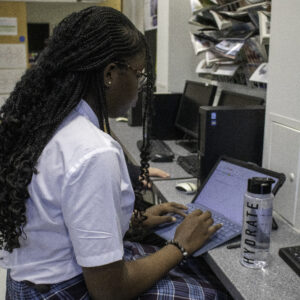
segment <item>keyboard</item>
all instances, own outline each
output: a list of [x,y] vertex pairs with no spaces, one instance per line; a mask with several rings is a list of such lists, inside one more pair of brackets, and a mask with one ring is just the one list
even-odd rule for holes
[[[174,158],[174,154],[172,150],[170,148],[164,141],[160,140],[151,140],[150,143],[150,149],[149,147],[150,155],[150,160],[153,162],[172,162]],[[143,140],[138,140],[137,145],[138,148],[141,152]]]
[[200,161],[198,155],[189,155],[187,156],[179,156],[177,159],[177,163],[188,173],[195,177],[199,177]]
[[300,277],[300,245],[296,245],[298,246],[294,246],[282,248],[279,249],[279,255]]
[[[223,225],[215,234],[211,236],[205,244],[197,251],[192,256],[198,256],[208,251],[241,234],[242,226],[230,221],[230,220],[221,214],[200,204],[189,203],[187,205],[188,209],[186,213],[189,214],[196,209],[200,209],[203,211],[209,210],[212,214],[212,217],[214,221],[214,224],[222,223]],[[177,226],[183,221],[183,216],[175,214],[176,222],[170,225],[170,223],[164,224],[159,225],[155,231],[155,233],[162,237],[166,239],[170,239],[174,237],[176,230]],[[168,232],[167,236],[163,233]]]

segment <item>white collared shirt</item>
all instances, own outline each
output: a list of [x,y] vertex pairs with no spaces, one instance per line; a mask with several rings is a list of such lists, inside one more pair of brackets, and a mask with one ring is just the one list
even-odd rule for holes
[[24,229],[28,239],[20,238],[21,248],[15,249],[12,254],[2,251],[0,255],[5,257],[0,262],[0,266],[11,269],[11,277],[17,281],[27,280],[37,284],[46,283],[57,283],[71,278],[82,272],[81,266],[89,267],[103,265],[122,259],[123,255],[123,237],[128,228],[129,220],[133,209],[134,195],[129,177],[123,152],[119,144],[107,134],[100,130],[96,115],[85,101],[82,100],[63,122],[55,134],[44,149],[37,164],[38,174],[33,176],[28,189],[30,196],[26,203],[26,209],[27,223]]

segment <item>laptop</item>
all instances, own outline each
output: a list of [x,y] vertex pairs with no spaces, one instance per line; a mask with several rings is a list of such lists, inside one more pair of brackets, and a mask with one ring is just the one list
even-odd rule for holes
[[[188,213],[196,209],[200,209],[203,211],[210,210],[215,223],[223,223],[222,228],[217,231],[202,247],[192,255],[196,257],[220,245],[241,234],[243,219],[243,207],[244,195],[247,189],[248,179],[254,177],[269,177],[275,180],[272,186],[272,191],[274,196],[285,181],[285,175],[282,173],[278,173],[258,166],[252,163],[249,163],[224,156],[221,156],[198,191],[192,202],[187,205],[188,209]],[[154,232],[165,240],[173,239],[175,234],[176,228],[183,219],[183,217],[176,215],[177,220],[176,223],[158,226]]]

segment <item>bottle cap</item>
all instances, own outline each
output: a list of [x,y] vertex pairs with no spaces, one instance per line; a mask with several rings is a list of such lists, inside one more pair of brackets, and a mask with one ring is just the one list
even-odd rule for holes
[[272,185],[275,181],[271,178],[265,177],[254,177],[249,179],[248,180],[248,192],[250,192],[256,194],[270,194],[272,190]]

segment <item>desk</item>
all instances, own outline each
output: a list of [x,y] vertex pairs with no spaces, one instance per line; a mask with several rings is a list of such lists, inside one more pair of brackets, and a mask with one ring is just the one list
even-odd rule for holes
[[[204,258],[227,289],[235,299],[257,300],[296,300],[300,299],[300,277],[279,257],[278,252],[279,248],[289,246],[300,245],[300,235],[292,228],[275,212],[273,212],[279,227],[277,231],[272,231],[270,252],[271,258],[271,264],[264,270],[254,270],[243,267],[239,262],[240,249],[227,249],[225,244],[210,251],[203,255]],[[171,178],[162,180],[153,181],[153,191],[157,196],[158,202],[173,201],[185,204],[191,202],[194,196],[184,194],[176,190],[175,186],[177,182],[187,181],[196,183],[196,179],[192,177],[174,162],[170,163],[151,163],[151,165],[165,170],[171,174]],[[118,123],[113,120],[110,121],[112,134],[121,144],[124,148],[126,156],[134,163],[138,164],[139,153],[135,142],[142,137],[142,127],[130,127],[125,123]],[[188,153],[173,141],[168,142],[175,155],[187,155]],[[237,238],[228,243],[240,240]]]
[[[129,160],[132,163],[136,165],[140,165],[140,153],[136,145],[137,141],[142,139],[142,126],[130,127],[126,122],[116,122],[115,119],[109,119],[111,131],[112,136],[120,143],[123,148],[125,155]],[[166,141],[166,144],[171,148],[174,153],[175,157],[173,162],[150,162],[151,167],[159,168],[169,173],[171,178],[191,178],[191,175],[181,168],[176,162],[177,156],[185,156],[191,154],[182,147],[176,144],[174,140],[172,141]],[[158,178],[151,178],[154,180],[161,180]]]
[[[269,266],[264,270],[254,270],[243,267],[239,262],[240,248],[227,250],[226,245],[235,241],[240,241],[239,237],[204,254],[203,257],[227,289],[235,299],[284,300],[296,300],[300,299],[300,277],[278,256],[278,248],[300,244],[300,235],[292,228],[274,211],[274,216],[278,224],[278,230],[273,230],[271,236],[271,244],[270,248],[271,262]],[[173,201],[185,204],[190,203],[194,196],[184,194],[175,189],[176,183],[187,181],[196,183],[196,178],[189,180],[187,179],[158,181],[153,183],[153,189],[159,199],[159,202],[169,201]]]

